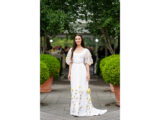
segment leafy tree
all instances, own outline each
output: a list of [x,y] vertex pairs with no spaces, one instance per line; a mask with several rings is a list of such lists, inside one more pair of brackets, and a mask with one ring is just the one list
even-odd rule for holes
[[71,36],[72,39],[75,33],[73,24],[74,24],[77,19],[85,20],[88,22],[87,25],[86,30],[87,28],[90,32],[92,34],[101,40],[101,42],[105,43],[106,48],[110,51],[111,54],[119,53],[119,49],[117,50],[115,49],[119,48],[120,42],[120,4],[119,0],[41,0],[41,11],[40,15],[41,23],[41,38],[44,50],[48,48],[49,48],[49,40],[50,38],[54,38],[57,34],[62,34],[64,33]]
[[44,52],[47,48],[51,48],[50,47],[49,39],[54,37],[58,34],[62,33],[65,31],[69,34],[74,32],[73,26],[69,23],[71,22],[75,22],[77,18],[78,13],[77,12],[79,8],[78,9],[78,5],[77,1],[73,0],[41,0],[40,3],[40,26],[41,40],[44,42],[41,42],[41,46],[44,48],[43,51]]
[[106,48],[108,48],[111,54],[115,54],[115,50],[116,46],[119,47],[119,43],[120,25],[120,4],[119,0],[90,0],[84,1],[86,0],[81,0],[82,3],[81,6],[83,8],[81,11],[82,15],[83,13],[85,17],[83,19],[90,21],[87,26],[86,28],[93,34],[96,36],[97,36],[106,43]]

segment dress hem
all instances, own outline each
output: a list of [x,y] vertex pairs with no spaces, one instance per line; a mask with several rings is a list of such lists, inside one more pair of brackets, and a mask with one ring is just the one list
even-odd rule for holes
[[79,117],[86,116],[99,116],[104,114],[108,111],[106,110],[104,110],[104,112],[96,114],[87,114],[79,115],[71,113],[70,114],[70,115]]

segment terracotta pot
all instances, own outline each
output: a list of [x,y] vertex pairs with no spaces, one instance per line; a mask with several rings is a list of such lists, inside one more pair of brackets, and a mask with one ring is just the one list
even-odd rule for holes
[[41,93],[50,92],[52,87],[53,78],[53,74],[51,77],[50,75],[50,78],[41,85],[40,86],[40,91]]
[[116,99],[116,103],[119,107],[120,105],[120,86],[115,86],[114,84],[114,91]]
[[109,86],[110,85],[111,92],[115,93],[114,92],[114,87],[110,82]]

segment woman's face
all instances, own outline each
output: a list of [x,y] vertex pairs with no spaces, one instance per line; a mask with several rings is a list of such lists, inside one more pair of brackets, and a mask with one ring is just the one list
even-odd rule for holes
[[82,40],[80,36],[76,36],[75,39],[75,43],[76,41],[77,46],[82,44],[81,43]]

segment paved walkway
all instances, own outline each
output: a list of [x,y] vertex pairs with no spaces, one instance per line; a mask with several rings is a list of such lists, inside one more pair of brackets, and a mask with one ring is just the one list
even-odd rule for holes
[[88,120],[98,120],[96,119],[103,120],[119,120],[120,118],[120,108],[115,105],[115,98],[114,94],[110,92],[110,90],[109,86],[105,84],[104,80],[103,80],[97,76],[93,75],[91,75],[91,80],[89,84],[89,85],[91,89],[91,94],[92,102],[93,106],[100,109],[104,109],[107,108],[108,112],[102,115],[98,116],[78,117],[71,116],[69,113],[71,96],[70,89],[70,81],[67,80],[67,76],[68,70],[64,71],[64,75],[61,76],[61,78],[55,81],[53,81],[52,90],[52,92],[48,93],[41,93],[41,108],[40,106],[41,112],[41,120],[81,120],[79,119]]

